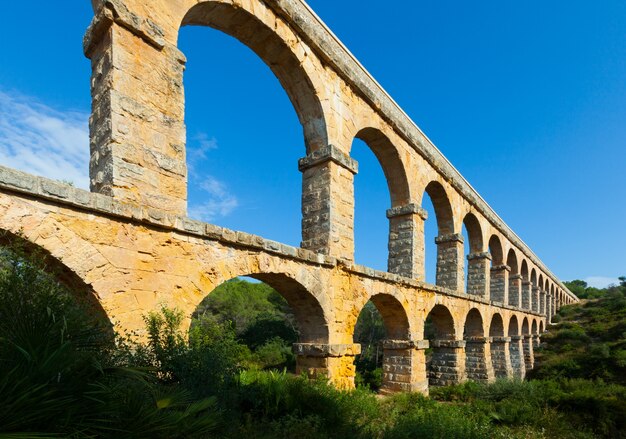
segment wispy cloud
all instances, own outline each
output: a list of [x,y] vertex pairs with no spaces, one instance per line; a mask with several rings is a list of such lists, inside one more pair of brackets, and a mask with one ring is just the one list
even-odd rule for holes
[[213,221],[218,218],[227,216],[231,213],[239,206],[239,202],[237,198],[229,189],[225,183],[210,175],[205,175],[197,171],[198,167],[205,168],[205,166],[201,166],[206,159],[209,152],[218,148],[218,143],[215,138],[211,138],[204,133],[200,133],[192,138],[193,142],[188,147],[188,164],[190,183],[200,190],[201,194],[198,201],[190,200],[189,210],[189,216],[195,218],[208,222]]
[[88,114],[74,111],[60,111],[49,107],[30,97],[0,90],[0,164],[50,178],[74,182],[77,187],[89,188],[88,168],[89,156]]
[[197,133],[192,139],[193,142],[189,144],[188,151],[188,155],[190,159],[199,160],[206,159],[209,151],[217,149],[218,145],[217,141],[214,137],[210,137],[205,133]]
[[587,278],[583,280],[590,286],[597,288],[605,288],[611,285],[619,285],[620,282],[618,278],[607,277],[599,276],[592,276]]

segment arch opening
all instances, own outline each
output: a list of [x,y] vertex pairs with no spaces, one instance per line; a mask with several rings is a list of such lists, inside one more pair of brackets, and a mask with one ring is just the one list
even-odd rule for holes
[[188,26],[204,26],[213,28],[223,32],[235,38],[255,52],[258,56],[272,71],[289,97],[297,114],[304,131],[307,150],[314,150],[328,145],[325,121],[322,108],[312,81],[302,65],[302,61],[275,29],[262,22],[260,18],[240,7],[218,1],[202,1],[191,8],[182,19],[181,27]]
[[521,298],[522,278],[520,274],[517,256],[514,250],[510,249],[507,256],[507,260],[506,264],[509,268],[508,297],[508,305],[519,307],[521,303]]
[[[464,357],[461,353],[463,342],[456,340],[455,326],[453,317],[448,308],[442,305],[435,305],[428,314],[424,326],[424,338],[429,341],[430,348],[426,358],[426,369],[430,386],[443,386],[452,384],[456,384],[464,378],[465,367],[463,363]],[[450,364],[456,364],[451,367]]]
[[468,213],[463,220],[464,254],[465,269],[466,289],[467,294],[485,297],[486,293],[486,289],[489,273],[487,272],[488,266],[486,257],[483,253],[483,240],[481,227],[479,222],[475,215]]
[[[455,289],[459,287],[457,278],[460,260],[460,256],[457,247],[458,241],[454,233],[454,224],[452,207],[444,187],[438,181],[431,181],[426,187],[422,199],[422,207],[428,214],[424,227],[424,248],[425,278],[426,282]],[[431,220],[433,212],[436,221]],[[436,255],[434,258],[428,255]]]
[[[364,128],[357,133],[351,147],[351,154],[359,164],[359,173],[354,176],[354,229],[355,261],[363,261],[367,265],[376,269],[411,276],[413,270],[411,258],[412,242],[407,245],[406,222],[411,219],[405,216],[388,218],[386,213],[389,208],[406,206],[410,199],[408,182],[403,163],[397,149],[383,133],[373,128]],[[383,255],[389,255],[385,261]]]
[[490,300],[499,303],[505,303],[506,293],[508,289],[508,267],[504,265],[503,252],[503,248],[500,240],[498,236],[492,235],[489,241],[489,252],[491,256],[490,279]]
[[483,319],[481,314],[475,307],[469,311],[464,325],[465,355],[465,372],[468,379],[479,382],[489,382],[493,377],[493,371],[486,357],[487,352],[486,347],[488,340],[485,336],[485,331]]
[[492,316],[489,328],[489,335],[491,339],[491,361],[494,372],[495,378],[505,378],[510,376],[511,374],[510,362],[508,352],[508,338],[505,337],[504,324],[502,317],[498,312]]
[[[185,86],[184,112],[187,133],[188,201],[188,215],[193,218],[221,225],[233,230],[242,230],[299,247],[302,239],[302,225],[300,221],[302,197],[302,177],[296,165],[304,150],[308,153],[329,145],[322,106],[312,79],[304,67],[299,51],[288,44],[288,28],[275,28],[242,7],[218,1],[203,1],[190,8],[182,20],[177,45],[189,56],[183,81]],[[295,221],[277,221],[279,212],[281,218],[290,217]],[[264,200],[272,199],[271,208]]]
[[523,339],[520,333],[520,326],[517,318],[514,314],[509,321],[508,330],[508,334],[510,339],[509,346],[509,354],[513,376],[523,379],[526,372],[524,356]]
[[[319,344],[328,343],[328,328],[323,310],[317,300],[302,284],[283,273],[254,273],[224,281],[205,296],[191,316],[190,335],[191,340],[201,340],[205,343],[231,343],[234,351],[240,352],[240,366],[267,369],[286,369],[292,372],[306,371],[308,364],[301,364],[301,358],[294,355],[292,348],[294,343]],[[316,361],[323,363],[322,359]]]
[[356,356],[355,363],[357,373],[356,380],[357,386],[364,385],[375,391],[392,392],[407,390],[412,380],[412,374],[411,370],[413,350],[410,343],[411,339],[408,316],[402,304],[395,297],[385,294],[375,294],[363,307],[358,317],[353,336],[354,343],[359,343],[361,347],[361,354]]
[[66,291],[71,294],[76,303],[95,320],[107,337],[113,337],[114,332],[112,321],[102,306],[96,293],[82,278],[60,260],[54,256],[46,249],[17,234],[4,230],[0,230],[0,260],[3,264],[10,259],[17,261],[23,259],[22,253],[27,260],[36,261],[38,270],[40,270],[63,286]]

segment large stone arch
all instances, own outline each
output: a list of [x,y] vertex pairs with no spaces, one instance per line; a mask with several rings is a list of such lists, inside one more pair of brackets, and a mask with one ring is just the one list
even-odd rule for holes
[[375,127],[366,127],[361,129],[355,134],[354,138],[362,140],[374,154],[384,174],[390,197],[390,205],[386,213],[389,223],[388,248],[388,271],[408,277],[415,277],[417,266],[416,234],[419,229],[415,210],[410,202],[412,198],[410,185],[407,174],[407,164],[403,161],[400,151],[381,130]]
[[521,261],[520,272],[522,283],[521,304],[520,304],[523,309],[530,310],[531,306],[532,285],[530,281],[528,264],[525,258]]
[[484,249],[483,231],[479,219],[472,213],[467,213],[463,219],[463,224],[467,231],[469,242],[469,253],[467,257],[467,271],[466,288],[467,294],[483,297],[487,296],[487,291],[489,284],[490,271],[489,255]]
[[538,312],[543,315],[545,314],[546,310],[546,294],[544,282],[544,278],[543,273],[539,272],[538,279],[538,292],[537,290],[538,298]]
[[492,234],[488,243],[492,266],[490,270],[490,290],[489,299],[494,302],[502,303],[506,303],[506,300],[508,288],[508,279],[509,269],[504,260],[504,254],[502,242],[496,234]]
[[[53,277],[68,290],[83,309],[101,324],[103,329],[113,336],[113,322],[105,309],[102,305],[101,300],[91,284],[87,283],[79,274],[79,268],[72,262],[79,262],[70,260],[63,256],[68,254],[71,249],[63,248],[62,243],[57,242],[58,246],[48,241],[33,239],[31,234],[26,235],[24,229],[14,232],[0,227],[0,247],[5,247],[9,250],[23,253],[28,257],[36,258],[42,270]],[[67,266],[66,261],[74,267]],[[35,232],[34,236],[42,236]]]
[[512,247],[508,252],[507,257],[506,264],[509,268],[508,297],[508,304],[512,306],[519,307],[521,303],[522,283],[522,277],[520,273],[520,269],[516,252]]
[[[437,247],[436,280],[435,284],[441,286],[456,290],[462,289],[464,284],[463,255],[463,238],[461,234],[455,232],[455,224],[452,205],[446,189],[439,181],[433,180],[427,184],[421,196],[421,201],[423,205],[424,194],[427,194],[432,202],[435,213],[438,231],[435,240]],[[422,241],[426,241],[423,233]]]
[[521,329],[523,352],[524,363],[526,371],[533,369],[534,365],[533,335],[532,335],[528,317],[524,316],[522,323]]
[[477,308],[472,308],[467,314],[464,325],[464,332],[463,336],[465,343],[465,371],[467,379],[482,382],[488,382],[494,379],[494,375],[491,365],[491,361],[487,358],[490,354],[489,345],[489,340],[485,335],[485,327],[482,315]]
[[356,133],[355,138],[359,139],[366,143],[378,160],[386,179],[390,196],[390,208],[397,208],[407,205],[411,199],[411,192],[407,175],[406,165],[403,161],[399,150],[389,139],[384,133],[377,128],[371,127],[367,127],[360,130]]
[[509,353],[512,371],[515,377],[522,378],[525,376],[525,366],[523,348],[523,338],[520,332],[520,325],[516,315],[512,315],[509,321],[508,330],[508,337],[510,338],[509,347]]
[[423,351],[417,351],[415,342],[413,338],[407,311],[404,305],[394,295],[383,293],[376,293],[369,298],[381,315],[386,333],[386,339],[382,341],[383,357],[383,372],[381,393],[391,393],[399,391],[427,391],[423,367],[424,362]]
[[135,202],[170,213],[185,215],[187,194],[183,76],[186,59],[177,47],[178,34],[181,26],[192,25],[209,26],[227,33],[252,49],[272,70],[289,97],[303,127],[306,150],[311,153],[329,148],[326,120],[323,107],[328,89],[322,77],[324,73],[320,60],[288,24],[261,0],[234,2],[226,0],[184,0],[159,3],[158,8],[150,2],[111,0],[93,0],[95,15],[85,40],[85,53],[92,61],[92,116],[90,120],[91,146],[90,176],[92,190],[124,200]]
[[287,32],[280,32],[276,27],[272,28],[269,23],[263,20],[264,16],[253,9],[249,11],[246,7],[222,0],[199,1],[187,11],[181,21],[181,26],[207,26],[221,31],[233,37],[253,50],[273,72],[289,97],[303,127],[307,152],[328,146],[326,127],[322,106],[318,96],[320,90],[316,89],[313,81],[303,65],[304,59],[301,42],[285,39],[292,36]]
[[453,315],[447,307],[440,304],[435,304],[426,317],[431,322],[433,331],[430,346],[432,349],[432,356],[430,360],[427,364],[429,384],[433,386],[441,386],[455,384],[464,379],[465,375],[464,356],[460,355],[465,345],[465,341],[457,339],[456,326]]
[[494,372],[496,378],[505,378],[511,376],[511,370],[509,352],[509,344],[510,338],[505,336],[505,330],[503,318],[500,313],[493,313],[489,327],[489,336],[491,340],[491,361]]

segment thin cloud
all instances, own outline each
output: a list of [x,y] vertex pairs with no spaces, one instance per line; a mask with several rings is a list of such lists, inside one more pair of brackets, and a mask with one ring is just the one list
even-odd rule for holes
[[198,133],[192,138],[193,142],[188,149],[188,155],[190,159],[199,160],[207,158],[207,153],[218,148],[217,140],[213,137],[209,137],[206,133]]
[[34,174],[58,180],[70,181],[78,187],[87,189],[89,185],[88,165],[89,161],[89,149],[88,114],[74,111],[60,111],[47,106],[33,98],[14,93],[0,91],[0,161],[2,165],[22,170]]
[[209,152],[218,148],[218,144],[217,140],[203,133],[201,133],[193,137],[193,142],[188,147],[188,166],[190,182],[198,189],[202,192],[201,200],[196,202],[190,202],[188,213],[190,217],[196,218],[207,222],[211,222],[218,218],[227,216],[233,212],[239,206],[239,202],[236,196],[232,194],[228,187],[225,183],[210,175],[204,175],[196,170],[199,168],[206,168],[206,166],[201,166],[206,159]]
[[189,216],[209,222],[216,218],[226,216],[233,212],[239,205],[237,198],[228,192],[226,185],[213,177],[208,176],[199,184],[199,188],[206,194],[202,202],[189,206]]

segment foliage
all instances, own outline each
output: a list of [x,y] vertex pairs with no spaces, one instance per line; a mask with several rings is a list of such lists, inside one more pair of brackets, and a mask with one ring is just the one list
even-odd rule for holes
[[213,401],[208,399],[191,400],[184,389],[175,389],[160,385],[149,375],[138,369],[115,362],[124,356],[113,354],[116,348],[107,327],[88,314],[69,290],[50,273],[43,254],[28,256],[22,248],[3,249],[0,266],[0,437],[144,437],[167,438],[185,437],[192,432],[207,433],[215,429],[218,419]]
[[584,301],[580,304],[574,304],[562,308],[557,315],[557,324],[550,327],[549,332],[542,337],[543,345],[536,353],[537,360],[540,365],[531,375],[535,378],[577,378],[600,379],[606,382],[626,385],[626,278],[622,278],[621,285],[610,287],[601,291],[598,299]]
[[551,327],[537,356],[540,366],[528,382],[499,380],[489,386],[470,382],[455,386],[431,389],[431,398],[416,394],[400,394],[381,399],[370,390],[381,384],[380,353],[375,351],[386,334],[382,320],[373,304],[366,305],[355,330],[355,340],[364,345],[364,353],[357,361],[361,387],[351,392],[337,390],[322,378],[312,380],[287,373],[284,367],[294,359],[289,346],[297,337],[293,317],[283,299],[269,286],[234,280],[203,304],[187,335],[182,332],[184,316],[178,311],[164,307],[145,316],[148,342],[139,345],[119,336],[113,338],[107,327],[88,315],[69,290],[48,273],[44,255],[30,258],[14,250],[3,252],[0,261],[0,438],[41,437],[208,438],[218,433],[222,438],[405,438],[422,437],[445,438],[557,438],[626,437],[626,388],[623,384],[626,361],[626,282],[602,292],[597,300],[560,309],[560,324]]
[[294,317],[289,306],[283,297],[267,284],[247,281],[243,279],[233,279],[217,287],[199,306],[194,316],[192,329],[200,322],[205,325],[214,322],[217,328],[224,328],[234,336],[234,340],[248,348],[250,352],[246,359],[248,366],[263,369],[269,368],[295,370],[295,359],[291,347],[298,339],[298,332]]

